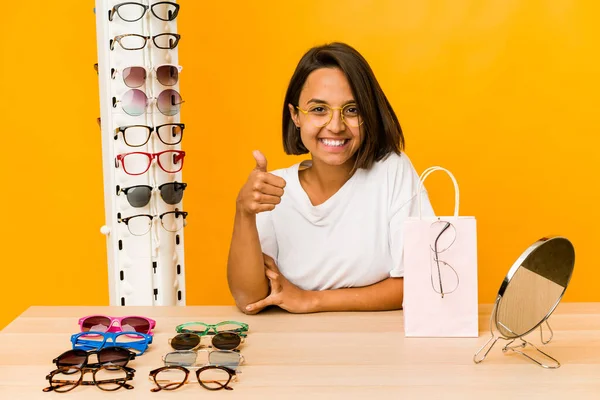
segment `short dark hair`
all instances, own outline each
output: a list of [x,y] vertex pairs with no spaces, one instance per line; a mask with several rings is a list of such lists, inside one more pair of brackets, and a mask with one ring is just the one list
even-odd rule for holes
[[300,132],[296,127],[291,117],[288,105],[298,106],[300,94],[309,75],[314,71],[321,68],[338,68],[344,73],[348,80],[363,121],[364,140],[357,153],[355,168],[370,168],[375,161],[380,161],[392,152],[400,154],[406,144],[399,121],[368,63],[360,53],[347,44],[336,42],[311,48],[300,60],[291,78],[284,101],[282,125],[284,150],[286,154],[297,155],[309,153],[307,149],[302,142]]

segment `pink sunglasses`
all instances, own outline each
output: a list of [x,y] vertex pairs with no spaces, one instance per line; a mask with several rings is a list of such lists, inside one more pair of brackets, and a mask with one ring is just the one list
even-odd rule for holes
[[79,319],[79,323],[81,332],[95,331],[98,332],[138,332],[146,334],[152,334],[152,330],[155,326],[156,322],[150,318],[138,316],[113,317],[98,315],[91,315]]

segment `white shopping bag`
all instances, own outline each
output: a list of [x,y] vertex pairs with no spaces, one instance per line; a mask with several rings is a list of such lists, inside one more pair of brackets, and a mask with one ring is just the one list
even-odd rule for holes
[[418,193],[421,193],[426,178],[435,171],[445,171],[453,181],[455,190],[455,207],[453,216],[443,217],[421,217],[421,196],[417,196],[419,200],[419,216],[409,218],[404,224],[404,316],[405,336],[410,337],[478,337],[477,245],[476,222],[474,217],[459,216],[459,190],[457,182],[452,173],[441,167],[431,167],[424,171],[420,178]]

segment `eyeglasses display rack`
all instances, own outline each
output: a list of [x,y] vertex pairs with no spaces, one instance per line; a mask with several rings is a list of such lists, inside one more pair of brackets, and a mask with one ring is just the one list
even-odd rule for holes
[[95,0],[99,84],[105,212],[105,225],[100,228],[107,240],[108,277],[110,305],[185,305],[184,227],[187,215],[183,207],[183,198],[187,184],[181,179],[185,154],[182,150],[184,125],[181,121],[180,112],[183,102],[179,86],[182,69],[178,62],[178,46],[181,38],[177,32],[177,16],[180,10],[176,1],[140,0],[133,1],[113,0]]

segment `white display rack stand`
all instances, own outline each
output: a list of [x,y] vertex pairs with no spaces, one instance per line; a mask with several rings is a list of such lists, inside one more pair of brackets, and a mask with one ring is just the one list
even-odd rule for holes
[[[145,113],[136,117],[126,114],[119,104],[113,108],[113,98],[119,99],[129,89],[119,73],[112,79],[112,70],[121,71],[128,66],[144,66],[149,71],[145,84],[139,87],[151,99],[157,96],[164,89],[174,89],[180,93],[179,82],[173,86],[166,87],[157,82],[154,67],[164,64],[178,65],[178,49],[161,49],[154,46],[151,38],[142,50],[126,50],[117,44],[110,51],[110,43],[115,36],[123,34],[139,34],[145,36],[153,36],[163,33],[177,33],[177,19],[168,22],[158,19],[148,10],[138,22],[127,22],[116,16],[109,22],[109,12],[116,5],[129,0],[96,0],[95,5],[97,36],[98,62],[104,185],[105,212],[106,224],[100,229],[107,237],[108,276],[110,305],[182,305],[186,303],[183,229],[176,232],[170,232],[164,229],[159,218],[153,218],[150,232],[142,236],[134,236],[119,219],[139,214],[148,214],[156,216],[168,211],[183,210],[183,204],[171,205],[164,202],[157,190],[153,190],[149,204],[141,208],[131,207],[123,193],[118,196],[118,189],[138,185],[148,185],[154,187],[170,182],[182,182],[182,170],[176,173],[165,173],[153,160],[148,171],[142,175],[132,176],[125,173],[121,164],[117,167],[114,160],[118,154],[138,151],[156,153],[165,150],[181,150],[181,143],[174,145],[164,145],[153,131],[148,143],[141,147],[128,147],[120,133],[115,140],[115,129],[121,126],[132,125],[156,126],[168,123],[180,123],[180,115],[166,116],[158,111],[156,103],[151,100]],[[134,0],[149,7],[161,1],[157,0]]]

